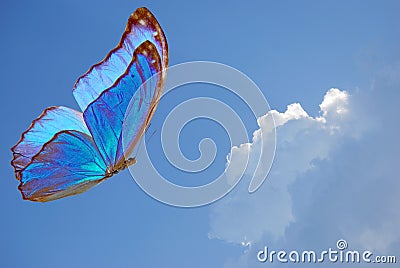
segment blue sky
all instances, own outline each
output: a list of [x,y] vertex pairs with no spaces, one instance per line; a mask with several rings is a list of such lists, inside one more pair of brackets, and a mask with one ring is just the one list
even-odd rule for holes
[[[345,238],[351,246],[370,249],[380,254],[394,254],[400,252],[398,197],[400,186],[397,173],[399,143],[396,135],[400,128],[395,118],[400,83],[399,22],[397,1],[263,1],[196,2],[171,1],[159,3],[143,1],[2,1],[0,23],[2,63],[0,72],[3,96],[0,107],[4,119],[0,145],[3,153],[1,162],[0,199],[0,266],[7,267],[98,267],[258,267],[255,253],[265,245],[290,250],[294,248],[317,249],[331,247],[339,238]],[[257,83],[282,122],[277,130],[278,140],[277,157],[267,182],[251,197],[243,191],[244,184],[223,199],[211,205],[192,209],[175,208],[160,203],[144,194],[126,171],[82,195],[44,204],[22,201],[10,164],[11,156],[10,148],[34,119],[48,106],[59,105],[79,109],[71,91],[75,80],[117,44],[130,13],[140,6],[146,6],[154,13],[164,30],[169,44],[171,65],[194,60],[207,60],[225,63],[242,71]],[[184,130],[190,138],[181,137],[183,150],[191,158],[196,157],[197,139],[212,136],[221,147],[215,168],[197,179],[206,181],[212,173],[220,171],[229,148],[220,129],[203,121],[204,136],[198,130]],[[233,106],[240,107],[233,98],[207,87],[196,86],[203,95],[234,102]],[[160,105],[160,112],[191,95],[182,90]],[[249,134],[258,128],[256,122],[249,122]],[[325,95],[330,88],[338,88],[337,95]],[[288,105],[293,103],[291,116],[285,113]],[[344,115],[338,116],[337,107],[347,111]],[[322,105],[325,96],[333,105]],[[249,247],[243,247],[240,242],[251,242]],[[339,98],[345,89],[347,98]],[[323,126],[319,117],[327,120]]]

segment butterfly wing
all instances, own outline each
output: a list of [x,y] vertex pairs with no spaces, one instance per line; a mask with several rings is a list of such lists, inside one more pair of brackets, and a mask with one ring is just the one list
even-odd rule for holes
[[16,178],[21,181],[19,187],[24,199],[35,201],[47,201],[82,192],[102,181],[106,173],[106,166],[96,147],[88,129],[84,121],[82,113],[66,107],[49,107],[38,118],[34,120],[28,130],[23,133],[19,142],[12,148],[13,156],[12,164],[15,170]]
[[91,137],[83,132],[66,130],[57,133],[51,140],[44,144],[43,148],[34,156],[29,164],[24,169],[20,171],[20,183],[19,187],[24,199],[43,202],[58,199],[67,196],[81,193],[96,185],[105,179],[106,166],[99,153]]
[[74,96],[82,111],[85,111],[88,105],[98,98],[103,91],[112,86],[119,77],[125,73],[131,61],[136,48],[146,41],[149,41],[154,44],[161,59],[161,69],[166,69],[168,62],[168,49],[165,36],[159,24],[152,13],[147,8],[139,8],[130,16],[124,33],[117,47],[110,51],[104,60],[93,66],[82,76],[78,79],[74,86],[73,91]]
[[[48,140],[49,136],[54,135],[48,142],[41,142],[41,146],[28,147],[24,150],[29,152],[30,161],[21,168],[18,172],[21,183],[19,187],[24,199],[44,202],[83,192],[96,185],[112,175],[112,171],[118,169],[118,162],[122,163],[124,159],[122,144],[122,128],[126,110],[132,98],[137,100],[135,119],[137,119],[132,127],[134,135],[132,139],[138,140],[145,130],[149,115],[155,109],[151,108],[156,105],[154,96],[161,93],[162,86],[160,79],[148,86],[140,87],[146,80],[161,70],[161,60],[156,48],[151,42],[146,41],[136,49],[125,73],[117,80],[113,86],[101,93],[99,97],[89,105],[83,115],[69,108],[56,109],[57,113],[49,113],[53,116],[49,119],[48,112],[34,121],[33,126],[24,134],[23,144],[31,144],[29,137],[42,137],[41,141]],[[22,148],[20,141],[14,148]],[[56,126],[49,125],[48,121],[54,123]]]
[[33,156],[34,156],[42,149],[43,145],[47,142],[57,133],[63,130],[75,130],[91,135],[85,124],[82,113],[66,107],[58,106],[60,107],[51,107],[46,109],[38,118],[34,120],[29,128],[22,135],[20,140],[15,146],[11,148],[13,155],[13,159],[11,163],[14,168],[17,179],[20,179],[20,171],[28,165],[31,161]]
[[127,108],[132,98],[137,100],[135,115],[135,119],[130,126],[132,133],[131,137],[132,141],[138,140],[142,135],[147,127],[149,114],[152,109],[156,104],[157,96],[161,94],[163,80],[160,75],[149,84],[141,87],[144,82],[161,70],[161,60],[156,48],[150,41],[146,41],[139,46],[135,51],[133,55],[132,60],[126,71],[116,82],[113,86],[101,93],[99,97],[88,106],[84,113],[84,119],[105,162],[113,170],[119,170],[124,160],[124,149],[122,145],[122,129]]
[[[122,125],[129,102],[133,98],[133,104],[130,108],[136,111],[135,116],[129,121],[134,123],[129,133],[133,133],[129,145],[131,150],[146,129],[157,104],[165,78],[165,72],[168,62],[168,52],[166,40],[163,31],[154,17],[146,8],[140,8],[131,15],[126,29],[118,46],[110,52],[103,61],[91,67],[88,72],[78,79],[73,89],[74,96],[85,114],[63,107],[53,107],[45,110],[43,114],[33,122],[31,126],[23,135],[20,141],[12,148],[13,156],[12,164],[15,170],[16,176],[21,182],[19,188],[24,198],[34,201],[48,201],[80,193],[99,183],[112,175],[114,170],[119,170],[124,160],[122,145]],[[141,86],[144,81],[160,71],[160,74],[154,83],[150,83],[146,86]]]

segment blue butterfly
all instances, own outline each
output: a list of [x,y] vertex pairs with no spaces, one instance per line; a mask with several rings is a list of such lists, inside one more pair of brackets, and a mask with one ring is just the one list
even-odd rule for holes
[[[104,60],[94,65],[82,76],[78,79],[73,88],[73,94],[83,113],[69,108],[60,106],[47,108],[22,135],[18,143],[12,148],[13,158],[11,163],[14,168],[16,177],[20,182],[19,188],[24,199],[45,202],[81,193],[107,179],[135,162],[134,158],[125,158],[133,149],[147,128],[157,106],[165,80],[166,70],[168,63],[168,49],[165,36],[159,24],[151,12],[145,8],[139,8],[130,16],[124,33],[117,47],[110,51]],[[125,149],[122,143],[122,124],[128,123],[131,135]],[[130,110],[136,114],[124,123],[125,114],[131,100]],[[159,72],[156,82],[142,87],[144,82]]]

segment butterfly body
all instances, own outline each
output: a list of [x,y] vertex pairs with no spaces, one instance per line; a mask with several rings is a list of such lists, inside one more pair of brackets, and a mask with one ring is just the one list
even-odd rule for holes
[[[166,70],[168,63],[168,52],[166,40],[163,31],[154,17],[146,8],[139,8],[130,17],[125,31],[118,46],[109,53],[104,60],[93,66],[75,82],[73,93],[83,113],[66,107],[58,106],[47,108],[22,135],[20,141],[12,148],[13,158],[11,163],[14,168],[16,177],[20,182],[19,188],[24,199],[45,202],[84,192],[116,174],[136,162],[135,158],[128,158],[147,128],[158,103],[164,83]],[[124,125],[128,130],[130,135],[126,147],[122,141],[122,133]],[[133,115],[127,123],[125,117],[128,107]],[[156,75],[157,79],[152,84],[143,82]]]
[[107,168],[105,176],[107,178],[109,178],[117,174],[130,166],[134,164],[136,164],[136,160],[134,157],[130,157],[132,158],[129,158],[123,162],[119,166],[112,168]]

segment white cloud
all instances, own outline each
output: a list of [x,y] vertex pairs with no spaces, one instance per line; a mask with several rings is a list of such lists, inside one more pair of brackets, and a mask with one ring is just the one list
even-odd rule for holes
[[334,88],[331,88],[326,94],[322,103],[319,105],[324,117],[333,116],[338,116],[346,114],[348,112],[348,108],[349,96],[347,92]]
[[[247,194],[247,187],[238,187],[237,192],[219,202],[215,209],[211,224],[213,229],[211,233],[220,238],[234,243],[251,242],[258,242],[266,233],[276,238],[282,237],[286,228],[294,219],[292,213],[292,200],[287,188],[295,179],[297,175],[305,172],[312,167],[312,160],[319,158],[325,158],[334,143],[334,138],[331,133],[331,126],[336,125],[339,118],[332,115],[337,111],[346,109],[346,104],[349,96],[347,92],[336,89],[331,89],[327,93],[321,106],[325,107],[322,117],[314,118],[309,116],[298,103],[288,105],[287,109],[283,114],[273,110],[258,119],[259,126],[263,129],[263,133],[269,133],[271,128],[269,116],[273,116],[277,127],[278,147],[274,165],[264,186],[252,195]],[[260,130],[254,132],[253,143],[232,148],[231,155],[232,166],[235,166],[235,161],[239,161],[250,152],[250,163],[255,162],[251,157],[252,153],[260,150]],[[254,172],[255,166],[250,166],[246,171],[247,175]],[[241,173],[231,168],[231,176]],[[228,226],[224,226],[230,219],[234,219]],[[264,142],[269,143],[268,135],[266,135]],[[235,217],[236,212],[240,210],[240,217]],[[230,210],[225,212],[221,213],[221,210]],[[330,117],[324,116],[330,113]]]
[[[398,95],[400,82],[382,85],[376,84],[374,90],[365,93],[357,92],[352,95],[339,89],[329,89],[320,105],[320,115],[316,117],[309,116],[298,103],[289,105],[284,113],[272,111],[258,120],[260,128],[267,132],[271,130],[271,125],[265,123],[268,116],[274,116],[277,128],[277,148],[275,161],[267,179],[261,188],[254,194],[247,193],[248,181],[242,180],[232,193],[213,205],[210,221],[211,230],[209,236],[233,243],[250,245],[250,250],[239,259],[227,262],[226,267],[237,267],[233,264],[240,263],[240,267],[256,267],[256,252],[265,245],[273,246],[290,250],[294,248],[323,249],[334,247],[337,240],[342,238],[346,239],[352,248],[374,250],[382,254],[394,254],[400,251],[400,234],[396,228],[400,223],[400,215],[397,198],[400,187],[397,170],[399,145],[396,135],[400,129],[397,122],[389,119],[395,112],[397,106],[392,95]],[[240,155],[245,155],[244,150],[250,151],[250,162],[252,154],[259,149],[259,131],[255,131],[252,143],[233,148],[232,153],[232,161],[240,161]],[[250,174],[255,168],[250,167],[245,173]]]

